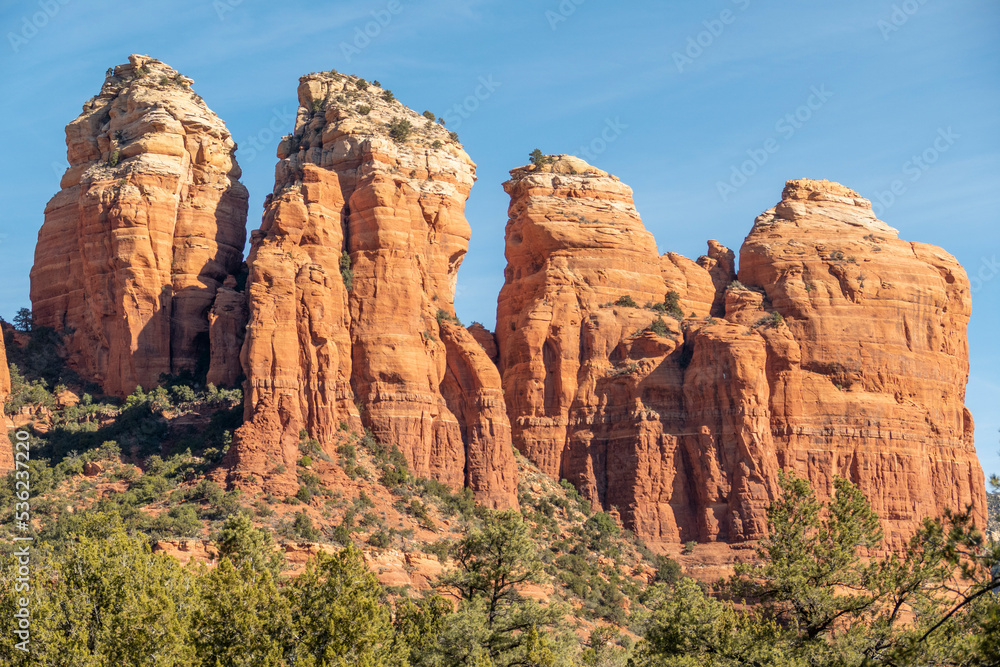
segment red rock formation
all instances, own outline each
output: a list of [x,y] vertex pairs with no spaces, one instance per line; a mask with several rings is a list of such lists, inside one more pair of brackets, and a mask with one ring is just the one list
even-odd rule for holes
[[[622,339],[651,322],[651,313],[640,308],[612,305],[626,295],[636,305],[663,301],[667,290],[660,272],[660,260],[652,235],[642,227],[632,201],[630,189],[613,177],[572,156],[556,156],[547,164],[514,169],[504,187],[511,197],[506,235],[507,270],[498,303],[496,334],[506,400],[517,447],[549,476],[573,474],[564,470],[564,449],[570,434],[570,415],[580,391],[588,389],[610,366],[608,357]],[[595,356],[603,359],[603,368],[590,368]]]
[[276,457],[275,464],[292,468],[300,429],[326,444],[340,424],[370,427],[380,441],[399,446],[415,475],[435,478],[453,487],[470,486],[480,501],[500,508],[516,505],[516,473],[498,371],[467,329],[452,324],[456,274],[468,245],[470,231],[463,206],[475,179],[473,163],[445,129],[396,102],[387,92],[338,73],[303,76],[299,89],[300,107],[294,133],[281,141],[274,194],[267,201],[262,228],[252,235],[249,284],[250,321],[243,353],[249,423],[236,433],[230,463],[235,481],[243,481],[262,451]]
[[[0,411],[2,411],[11,394],[11,381],[2,332],[0,330]],[[0,433],[0,475],[15,468],[13,450],[6,425],[6,412],[2,416],[5,423]]]
[[[954,259],[936,248],[898,241],[895,231],[875,219],[866,200],[837,184],[790,181],[781,204],[759,217],[741,252],[740,283],[733,282],[733,253],[713,242],[698,264],[672,253],[658,260],[652,240],[641,226],[626,186],[582,163],[560,156],[544,166],[515,169],[505,188],[512,198],[507,226],[507,278],[498,302],[499,362],[516,446],[549,476],[566,478],[605,509],[618,508],[625,524],[651,541],[743,541],[761,537],[766,527],[765,510],[775,496],[777,472],[782,466],[808,476],[822,498],[831,490],[834,475],[845,475],[860,485],[884,519],[891,546],[899,547],[925,515],[939,516],[944,508],[984,507],[983,479],[972,443],[971,419],[962,404],[968,368],[965,331],[969,310],[968,281]],[[675,291],[686,319],[649,327],[659,315],[643,303],[662,300],[666,291]]]
[[768,378],[771,388],[771,423],[779,464],[809,478],[820,493],[831,491],[833,475],[847,476],[860,486],[884,521],[888,539],[897,546],[909,537],[925,516],[939,516],[944,508],[962,509],[971,504],[980,518],[985,520],[984,477],[974,449],[972,417],[963,404],[969,367],[966,328],[971,310],[971,294],[965,271],[952,256],[937,247],[899,240],[897,231],[875,218],[869,202],[855,192],[836,183],[803,179],[787,182],[780,204],[758,217],[740,253],[740,281],[765,293],[763,306],[784,316],[783,327],[761,329],[768,347]]
[[[630,190],[615,178],[569,156],[557,156],[541,166],[515,169],[505,187],[511,198],[507,236],[507,278],[498,300],[497,335],[504,388],[516,446],[549,476],[568,478],[590,499],[609,509],[617,507],[625,524],[655,539],[699,539],[703,523],[709,540],[721,530],[704,516],[707,508],[715,509],[722,491],[699,490],[697,483],[728,491],[730,472],[700,456],[692,462],[686,441],[684,365],[691,352],[685,348],[680,321],[662,314],[667,293],[676,292],[681,311],[707,317],[716,298],[711,273],[693,262],[673,253],[659,257],[652,236],[644,229],[632,202]],[[729,455],[729,443],[717,446],[718,456]],[[708,467],[700,473],[692,468],[700,464]]]
[[492,362],[497,363],[498,359],[498,350],[495,335],[481,324],[482,323],[474,322],[468,327],[468,331],[484,350]]
[[86,103],[82,114],[66,127],[69,167],[61,182],[62,190],[49,202],[39,235],[31,277],[31,296],[36,323],[69,333],[66,342],[70,360],[82,375],[101,384],[107,392],[124,396],[138,385],[154,386],[162,373],[207,370],[209,346],[209,314],[219,286],[240,268],[244,243],[247,193],[237,179],[241,174],[233,156],[236,147],[224,125],[190,89],[191,81],[155,59],[134,55],[108,75],[100,94]]
[[715,297],[712,304],[711,315],[719,317],[725,315],[725,290],[736,278],[735,255],[733,251],[714,240],[708,240],[709,251],[707,255],[699,257],[697,264],[709,272],[713,284]]

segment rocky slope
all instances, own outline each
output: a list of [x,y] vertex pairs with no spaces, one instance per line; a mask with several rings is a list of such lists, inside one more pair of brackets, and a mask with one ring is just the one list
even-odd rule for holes
[[47,204],[31,275],[31,298],[36,324],[67,332],[67,354],[79,372],[112,394],[126,395],[138,385],[155,386],[161,373],[206,372],[211,362],[216,378],[230,382],[239,374],[239,361],[232,346],[209,353],[209,317],[219,286],[241,269],[248,193],[238,181],[241,172],[234,158],[235,144],[223,123],[190,88],[192,81],[157,60],[133,54],[127,64],[110,69],[100,93],[86,103],[80,116],[66,127],[68,167],[59,193]]
[[587,498],[620,512],[625,524],[652,541],[676,544],[687,540],[741,542],[762,536],[779,468],[792,469],[811,480],[822,497],[831,490],[834,475],[848,476],[862,488],[884,520],[891,545],[899,546],[925,516],[971,504],[980,515],[984,509],[983,480],[972,443],[971,419],[963,404],[968,368],[965,329],[969,313],[969,286],[961,267],[941,249],[899,241],[894,230],[874,218],[867,201],[837,183],[790,181],[779,206],[759,217],[741,252],[740,282],[734,282],[734,254],[715,242],[697,263],[671,253],[659,258],[633,207],[629,189],[612,177],[568,156],[554,156],[544,164],[515,169],[504,188],[512,196],[506,233],[507,277],[498,302],[499,361],[516,446],[550,476],[568,478]]
[[357,79],[331,72],[303,76],[298,91],[300,106],[294,132],[279,144],[275,189],[266,202],[263,226],[252,234],[248,281],[250,320],[242,356],[247,388],[247,424],[238,432],[229,460],[232,482],[245,485],[262,478],[270,488],[286,491],[296,488],[292,474],[301,432],[328,444],[337,429],[366,425],[379,440],[398,446],[415,474],[436,479],[454,488],[469,486],[480,501],[495,507],[515,506],[517,481],[499,375],[483,348],[454,316],[453,300],[458,268],[468,247],[470,232],[463,208],[475,178],[475,166],[446,129],[395,101],[390,92]]

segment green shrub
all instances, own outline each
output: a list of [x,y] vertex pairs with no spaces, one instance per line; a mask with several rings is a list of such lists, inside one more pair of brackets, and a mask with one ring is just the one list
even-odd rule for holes
[[313,100],[311,106],[313,112],[318,112],[323,108],[324,104],[324,100]]
[[197,397],[196,392],[190,386],[184,385],[177,385],[170,388],[170,392],[177,404],[191,403],[195,401]]
[[585,534],[589,539],[592,548],[599,549],[606,545],[608,540],[620,534],[621,528],[609,514],[605,512],[597,512],[588,518],[582,528]]
[[408,137],[412,129],[411,123],[405,119],[393,118],[389,125],[389,133],[391,138],[398,143],[404,143]]
[[370,508],[375,507],[374,503],[363,489],[359,493],[359,497],[355,500],[354,504],[358,509]]
[[657,555],[655,559],[656,572],[655,573],[655,582],[671,585],[678,581],[682,573],[680,564],[676,561],[666,556]]
[[436,117],[434,113],[428,110],[425,110],[422,114],[424,117],[431,121],[435,121]]
[[659,336],[666,337],[670,333],[666,323],[662,318],[658,317],[646,330],[649,331]]
[[306,455],[301,458],[299,462],[302,467],[308,467],[312,466],[313,462],[310,456]]
[[298,500],[305,504],[309,503],[312,497],[312,496],[307,486],[302,485],[304,486],[300,486],[295,496]]
[[686,541],[683,548],[681,553],[687,554],[691,554],[694,550],[697,545],[697,541]]
[[554,158],[543,154],[537,147],[529,155],[529,159],[532,164],[540,167],[540,166],[554,162]]
[[395,100],[394,94],[390,90],[386,90],[381,94],[381,99],[387,102],[391,102]]
[[388,548],[392,543],[395,531],[392,528],[388,529],[380,528],[379,530],[371,534],[368,539],[368,543],[372,546],[379,548]]
[[353,274],[351,258],[348,252],[344,250],[340,258],[340,268],[343,281],[347,291],[351,291],[353,284]]
[[625,307],[636,308],[639,306],[630,295],[625,295],[618,298],[614,303],[614,305]]
[[462,324],[459,318],[455,315],[451,315],[446,311],[442,309],[438,309],[436,313],[436,318],[439,324],[443,324],[445,322],[451,322],[461,326]]
[[453,141],[457,142],[459,141],[459,137],[457,133],[453,131],[449,133],[449,138]]
[[395,465],[384,467],[380,479],[380,483],[388,488],[392,488],[400,486],[406,483],[409,479],[409,475],[406,468],[402,466]]
[[683,312],[679,304],[680,297],[679,293],[671,289],[667,294],[664,301],[664,306],[668,314],[678,320],[684,320]]
[[13,319],[13,324],[15,329],[23,333],[31,333],[34,328],[33,310],[23,307],[18,310]]
[[371,106],[364,104],[362,104],[355,107],[359,114],[364,115],[368,115],[371,111]]
[[368,87],[368,82],[361,78],[357,78],[354,82],[355,87],[360,90],[366,90]]
[[113,149],[110,154],[108,161],[108,166],[113,167],[117,166],[120,160],[120,153],[118,149]]
[[297,514],[292,526],[293,532],[304,539],[310,541],[315,541],[320,536],[319,531],[316,530],[310,517],[304,510]]
[[438,149],[442,148],[444,144],[439,140],[435,140],[431,145],[433,149]]
[[779,328],[784,322],[784,318],[779,312],[775,311],[759,319],[754,323],[754,327]]

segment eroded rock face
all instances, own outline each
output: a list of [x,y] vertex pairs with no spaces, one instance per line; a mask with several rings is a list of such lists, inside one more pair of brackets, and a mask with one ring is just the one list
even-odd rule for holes
[[551,156],[546,163],[513,170],[505,188],[512,198],[506,232],[507,278],[498,300],[497,333],[500,367],[516,446],[549,476],[571,480],[585,496],[607,509],[617,508],[624,522],[647,537],[669,540],[700,539],[699,525],[706,524],[706,540],[718,535],[720,529],[703,515],[728,497],[730,471],[713,459],[729,450],[720,443],[717,454],[690,456],[686,434],[684,371],[692,353],[685,345],[682,322],[664,312],[669,293],[675,292],[679,315],[691,313],[690,327],[708,316],[717,297],[711,273],[694,262],[672,253],[659,257],[652,235],[644,229],[632,201],[631,190],[615,178],[571,156]]
[[966,329],[971,310],[971,293],[966,273],[954,257],[937,247],[900,240],[897,231],[876,218],[868,201],[853,191],[835,183],[805,179],[787,182],[780,204],[758,217],[740,252],[740,281],[762,292],[764,309],[782,314],[783,326],[762,329],[768,348],[768,379],[771,389],[771,422],[779,464],[809,478],[820,491],[831,491],[833,475],[847,476],[860,486],[884,521],[889,540],[897,546],[910,536],[924,516],[939,516],[944,508],[962,509],[971,504],[980,519],[985,520],[984,477],[974,448],[972,416],[963,404],[969,368]]
[[[415,475],[434,478],[453,487],[469,486],[480,501],[499,508],[516,505],[516,474],[498,370],[467,329],[454,323],[453,299],[459,266],[467,250],[470,231],[463,208],[475,178],[475,166],[445,128],[405,107],[380,88],[343,75],[323,73],[302,77],[299,88],[300,107],[294,133],[279,144],[275,191],[267,201],[262,228],[252,235],[249,284],[250,321],[243,353],[249,423],[236,436],[230,465],[238,482],[247,475],[246,457],[270,456],[262,473],[275,484],[294,482],[294,472],[272,473],[282,463],[292,472],[300,429],[326,443],[340,425],[369,427],[380,441],[399,446]],[[259,428],[271,440],[263,444],[255,434]]]
[[[11,395],[11,382],[3,337],[0,331],[0,410],[2,410]],[[3,417],[4,424],[0,432],[0,474],[14,469],[14,456],[11,442],[6,425],[6,415],[4,412]]]
[[[883,518],[890,547],[900,547],[925,516],[940,516],[945,507],[984,509],[983,478],[972,443],[972,421],[963,405],[968,368],[965,329],[969,312],[969,284],[955,260],[938,248],[899,241],[894,230],[874,218],[867,201],[840,185],[810,181],[789,181],[780,205],[759,217],[741,252],[740,282],[735,282],[733,252],[714,242],[697,264],[671,252],[659,258],[633,207],[628,189],[612,177],[562,155],[539,167],[516,168],[505,188],[511,196],[505,284],[498,303],[499,362],[516,446],[548,475],[570,479],[584,495],[606,509],[617,508],[625,524],[653,542],[718,541],[737,543],[762,537],[766,529],[766,508],[777,495],[777,472],[783,467],[809,477],[821,498],[831,492],[834,476],[847,476],[860,486]],[[655,308],[676,291],[677,317],[660,316]]]
[[[636,304],[664,301],[666,291],[654,238],[642,225],[633,204],[630,189],[611,176],[572,156],[556,156],[547,164],[514,169],[504,187],[511,197],[506,235],[507,269],[498,302],[496,335],[506,400],[517,447],[547,474],[554,477],[571,475],[576,471],[565,470],[565,448],[572,432],[570,421],[579,392],[590,390],[611,364],[608,359],[623,337],[650,323],[649,313],[640,309],[612,305],[626,295]],[[603,368],[589,368],[596,357],[604,360]]]
[[[101,384],[107,393],[125,395],[137,386],[154,387],[162,373],[207,372],[209,363],[209,314],[221,284],[241,267],[248,193],[238,181],[241,172],[234,158],[235,144],[221,120],[189,89],[192,82],[158,60],[133,54],[127,64],[110,69],[100,94],[84,104],[83,113],[66,127],[69,168],[63,177],[60,191],[47,205],[31,274],[31,297],[35,322],[66,333],[68,357],[82,375]],[[239,373],[235,357],[222,375]]]

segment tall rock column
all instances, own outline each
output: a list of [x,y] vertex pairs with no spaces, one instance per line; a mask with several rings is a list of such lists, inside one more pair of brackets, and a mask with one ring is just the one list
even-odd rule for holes
[[[153,387],[161,374],[206,373],[211,362],[209,316],[219,286],[241,267],[248,194],[239,182],[240,170],[234,158],[235,144],[223,123],[190,88],[192,81],[156,59],[132,54],[127,64],[110,69],[100,94],[84,104],[83,113],[66,127],[69,167],[61,182],[62,190],[47,204],[31,274],[31,299],[36,323],[65,333],[69,358],[83,376],[102,385],[107,393],[125,395],[138,386]],[[238,369],[238,359],[231,355],[214,361]]]
[[[727,424],[705,424],[704,450],[693,451],[687,440],[684,373],[693,353],[685,345],[684,331],[708,316],[717,298],[712,272],[673,252],[659,257],[654,240],[639,220],[629,188],[616,178],[571,156],[547,156],[537,164],[515,169],[505,187],[511,198],[506,234],[506,279],[498,300],[497,327],[500,366],[515,445],[548,475],[572,481],[589,500],[606,509],[617,508],[627,526],[650,539],[669,541],[712,538],[722,530],[705,515],[726,502],[739,457],[722,458],[739,447],[740,430]],[[707,495],[700,487],[722,489]]]
[[834,475],[846,476],[859,485],[883,520],[889,541],[899,547],[927,516],[940,516],[944,507],[962,511],[970,504],[981,521],[985,518],[984,480],[973,442],[973,421],[963,403],[969,368],[966,329],[971,310],[971,293],[965,271],[952,256],[938,247],[899,240],[897,231],[876,218],[867,199],[837,183],[804,179],[787,182],[780,203],[758,217],[740,252],[739,281],[763,294],[763,309],[783,315],[783,326],[761,328],[768,346],[767,374],[771,389],[772,428],[779,464],[809,478],[822,495],[830,491]]
[[[266,202],[263,226],[252,235],[249,284],[250,323],[243,352],[249,422],[237,436],[230,461],[234,481],[245,480],[248,470],[262,465],[270,471],[293,461],[299,429],[326,443],[341,423],[368,426],[381,441],[400,448],[415,474],[434,478],[453,487],[469,486],[478,500],[496,507],[516,506],[516,472],[498,371],[472,334],[455,322],[453,301],[458,269],[469,245],[470,230],[463,209],[475,177],[475,166],[445,128],[396,102],[389,92],[358,79],[331,72],[303,76],[298,91],[300,106],[294,132],[279,144],[275,191]],[[270,485],[290,486],[295,478],[267,472]]]

